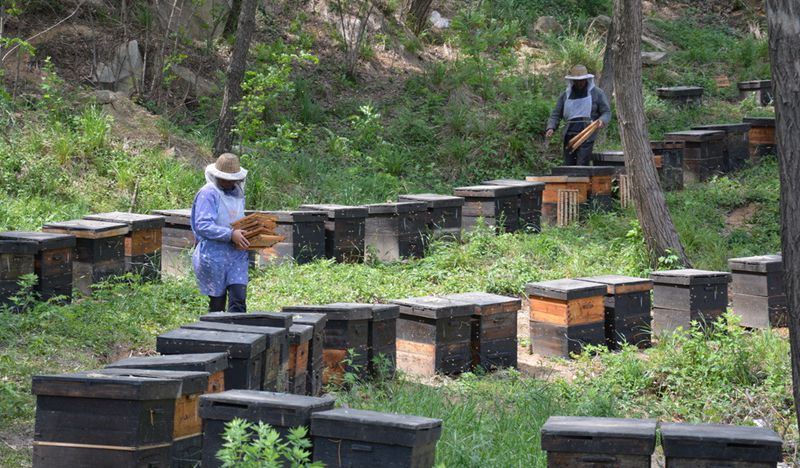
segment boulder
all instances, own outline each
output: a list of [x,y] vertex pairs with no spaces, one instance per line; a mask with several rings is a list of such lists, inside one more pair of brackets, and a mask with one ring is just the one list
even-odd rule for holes
[[602,32],[607,32],[611,25],[612,20],[609,16],[603,15],[598,15],[590,20],[591,27],[596,30]]
[[558,22],[555,17],[549,16],[542,16],[537,19],[535,23],[533,28],[533,32],[537,34],[557,34],[563,31],[562,26]]
[[144,65],[141,53],[139,51],[137,40],[132,40],[117,47],[113,56],[108,63],[100,62],[97,67],[94,78],[99,87],[115,91],[127,93],[129,95],[136,90],[142,75]]
[[189,39],[197,41],[204,41],[210,37],[216,39],[222,34],[231,6],[231,0],[162,0],[157,3],[156,13],[161,27],[175,33],[183,34]]
[[217,84],[210,80],[200,76],[188,68],[178,65],[173,65],[170,69],[181,82],[184,86],[188,87],[191,94],[196,97],[206,97],[215,95],[219,93],[220,89]]
[[667,59],[668,55],[666,52],[641,52],[642,65],[657,65],[665,63]]

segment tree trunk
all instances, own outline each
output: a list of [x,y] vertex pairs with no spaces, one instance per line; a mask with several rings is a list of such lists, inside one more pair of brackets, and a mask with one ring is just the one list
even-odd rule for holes
[[233,0],[231,6],[223,31],[223,36],[227,38],[231,36],[235,33],[239,16],[241,10],[242,0]]
[[615,34],[615,21],[613,17],[609,26],[606,35],[606,45],[603,58],[603,66],[598,85],[606,94],[609,99],[609,101],[613,103],[614,85],[613,43]]
[[413,22],[413,29],[415,34],[419,35],[423,30],[429,15],[432,2],[432,0],[412,0],[409,12]]
[[239,16],[236,37],[231,60],[226,73],[226,82],[214,146],[214,151],[216,155],[231,151],[232,142],[232,130],[234,122],[233,108],[239,103],[242,94],[241,85],[244,76],[251,37],[255,27],[255,13],[257,0],[242,0],[242,8]]
[[672,253],[686,266],[690,266],[689,260],[681,243],[666,204],[664,193],[661,189],[649,140],[649,134],[645,120],[641,73],[641,58],[640,53],[643,16],[640,0],[615,0],[613,23],[616,25],[612,51],[617,110],[624,151],[626,172],[631,182],[633,200],[642,231],[648,247],[652,263],[656,264],[657,258]]
[[786,297],[789,314],[789,324],[792,365],[793,394],[797,419],[800,426],[800,309],[800,224],[800,0],[767,0],[769,46],[776,117],[776,138],[781,188],[780,194],[782,251]]

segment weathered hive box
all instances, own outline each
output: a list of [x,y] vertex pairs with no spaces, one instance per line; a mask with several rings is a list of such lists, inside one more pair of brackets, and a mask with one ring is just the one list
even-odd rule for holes
[[201,396],[200,415],[203,420],[203,468],[220,467],[222,463],[216,458],[216,454],[222,447],[224,442],[223,437],[225,424],[237,418],[256,424],[260,421],[271,426],[283,437],[287,436],[290,429],[301,426],[310,426],[312,415],[317,412],[333,409],[335,401],[331,396],[313,397],[279,393],[236,390],[212,395]]
[[299,264],[309,263],[317,259],[325,258],[325,226],[326,214],[319,211],[306,210],[308,211],[247,211],[246,215],[256,212],[269,214],[277,217],[277,226],[274,231],[276,235],[286,238],[272,247],[262,250],[257,256],[256,261],[257,265],[264,265],[284,261],[293,261]]
[[472,366],[489,370],[510,367],[517,367],[517,313],[521,307],[521,300],[517,298],[479,292],[464,293],[447,295],[446,298],[473,305],[473,312],[471,322],[471,346]]
[[586,177],[560,176],[528,176],[525,180],[535,182],[543,182],[545,186],[542,197],[542,217],[548,224],[552,225],[556,224],[558,210],[559,196],[559,191],[566,190],[573,190],[577,191],[577,203],[582,204],[587,202],[591,185],[590,179]]
[[33,275],[35,271],[35,257],[38,252],[38,248],[37,244],[33,242],[13,240],[0,240],[0,306],[15,307],[12,297],[19,293],[21,288],[19,283],[23,276],[28,275]]
[[175,400],[175,412],[172,428],[172,443],[171,456],[173,468],[180,467],[190,468],[201,462],[202,454],[202,421],[199,415],[199,400],[201,395],[205,393],[208,387],[209,374],[205,372],[178,371],[143,369],[107,368],[93,372],[110,375],[177,380],[181,383],[178,396]]
[[228,352],[220,353],[174,354],[175,355],[152,356],[133,357],[116,361],[108,365],[107,368],[125,368],[181,371],[200,372],[209,373],[208,386],[205,393],[215,393],[225,391],[224,375],[229,366]]
[[766,255],[762,256],[729,259],[728,264],[732,271],[732,297],[733,311],[741,317],[741,325],[753,328],[783,327],[788,326],[788,315],[783,276],[782,255]]
[[754,162],[766,155],[776,155],[775,117],[745,117],[742,122],[750,124],[750,128],[748,133],[750,153],[750,157]]
[[161,279],[161,263],[162,233],[165,223],[165,217],[158,215],[148,215],[132,213],[111,212],[85,216],[84,219],[99,221],[128,224],[129,230],[124,239],[125,271],[141,275],[143,279],[152,281]]
[[310,396],[319,396],[322,392],[322,377],[324,365],[324,361],[323,357],[324,349],[325,328],[327,323],[327,317],[324,313],[302,312],[289,312],[295,324],[299,324],[308,325],[313,327],[313,337],[310,343],[308,357],[308,362],[306,380],[306,394]]
[[[368,371],[371,375],[377,375],[380,366],[383,372],[390,376],[394,375],[396,368],[396,353],[397,321],[399,317],[399,306],[392,304],[371,304],[372,312],[372,318],[369,323],[368,344],[368,352],[369,356]],[[376,361],[381,364],[376,366]]]
[[109,375],[94,373],[33,376],[32,391],[37,400],[33,455],[33,467],[52,467],[81,468],[89,466],[166,468],[170,466],[176,398],[180,394],[181,381],[168,379]]
[[325,212],[327,216],[325,223],[325,243],[326,257],[335,259],[339,262],[360,262],[364,260],[365,244],[365,221],[368,213],[366,208],[358,206],[349,206],[333,204],[304,204],[299,208]]
[[674,87],[670,87],[658,88],[656,91],[659,98],[678,104],[701,104],[704,90],[702,87],[688,86],[678,86]]
[[[327,318],[325,326],[323,357],[324,365],[322,377],[322,384],[341,382],[346,372],[353,372],[363,377],[367,375],[369,359],[368,339],[369,335],[369,322],[372,317],[372,308],[366,304],[337,303],[322,305],[305,305],[284,307],[283,310],[291,314],[307,312],[325,314]],[[353,366],[347,365],[344,361],[349,358]],[[354,356],[347,356],[350,349],[354,352]]]
[[689,130],[669,133],[664,135],[665,140],[672,141],[682,141],[684,145],[683,158],[683,171],[684,183],[700,182],[706,180],[714,175],[724,172],[725,131],[715,130]]
[[607,288],[603,285],[568,279],[529,283],[526,287],[530,305],[530,331],[532,351],[542,355],[569,358],[571,353],[579,353],[584,345],[601,345],[605,343],[604,319],[604,298]]
[[414,194],[400,195],[398,199],[402,202],[410,201],[427,203],[428,213],[426,220],[428,231],[430,236],[436,239],[442,238],[452,240],[459,240],[461,236],[462,222],[462,212],[465,201],[463,197],[427,193],[423,194]]
[[773,89],[771,80],[755,80],[751,81],[745,81],[737,83],[740,95],[740,99],[745,99],[748,95],[752,93],[756,94],[757,100],[761,106],[767,106],[771,104],[773,100]]
[[691,321],[708,322],[715,320],[724,312],[728,304],[727,288],[732,276],[729,273],[691,269],[669,270],[652,272],[650,276],[654,283],[652,332],[656,334],[671,331],[678,327],[689,328]]
[[367,246],[373,249],[378,259],[384,261],[396,261],[402,258],[421,258],[424,254],[423,236],[427,228],[427,204],[423,202],[398,202],[366,205],[368,212],[365,227],[365,242]]
[[592,154],[593,163],[595,163],[599,166],[608,167],[614,167],[617,175],[625,173],[625,164],[624,151],[620,150],[607,150],[605,151],[599,151]]
[[606,345],[611,349],[619,349],[619,344],[626,342],[639,347],[648,347],[651,342],[651,294],[653,287],[653,281],[649,279],[614,275],[606,275],[583,278],[579,280],[606,285],[606,294],[604,300]]
[[651,466],[651,456],[655,449],[657,421],[650,419],[632,419],[588,417],[551,416],[541,428],[541,448],[547,452],[548,467],[554,468],[561,467],[594,468],[598,467],[647,468]]
[[384,413],[372,411],[341,408],[316,412],[311,415],[311,433],[314,443],[313,459],[331,468],[380,466],[391,467],[428,468],[434,467],[436,444],[441,435],[442,420],[415,416]]
[[683,176],[683,153],[685,145],[683,141],[651,141],[650,143],[656,162],[662,189],[666,191],[682,190],[684,185]]
[[309,358],[309,349],[314,333],[314,327],[310,325],[297,324],[293,324],[290,329],[290,346],[288,376],[289,392],[298,395],[305,395],[307,386]]
[[275,391],[283,390],[286,385],[281,383],[286,381],[286,375],[283,371],[281,359],[281,352],[287,339],[286,330],[282,328],[274,327],[256,326],[206,321],[197,322],[183,325],[182,329],[219,331],[226,332],[256,334],[265,338],[265,349],[261,359],[263,368],[261,372],[262,380],[258,389],[262,390]]
[[0,232],[0,240],[24,243],[36,243],[37,251],[34,258],[34,272],[37,276],[37,284],[34,289],[44,301],[54,297],[64,297],[66,302],[70,301],[72,296],[74,248],[76,244],[76,238],[72,235],[22,231]]
[[86,295],[91,295],[91,285],[114,276],[122,275],[125,271],[124,240],[129,229],[126,224],[84,220],[72,220],[58,223],[50,223],[43,226],[42,231],[60,234],[67,234],[75,236],[76,240],[74,251],[73,274],[73,286]]
[[468,371],[472,364],[471,347],[471,321],[474,305],[442,297],[427,296],[390,301],[400,306],[400,313],[397,325],[397,366],[404,371],[412,374],[428,376],[438,373],[445,374],[456,374]]
[[528,229],[534,232],[539,232],[541,228],[542,194],[544,190],[545,184],[540,182],[532,182],[520,180],[506,179],[496,179],[494,180],[484,181],[482,185],[494,185],[519,187],[521,191],[519,198],[518,221],[520,229]]
[[552,169],[552,174],[558,176],[588,177],[590,182],[587,202],[592,207],[606,210],[611,209],[613,205],[612,183],[618,169],[613,166],[559,166]]
[[746,123],[730,123],[728,124],[719,124],[696,126],[692,127],[693,130],[716,130],[725,132],[725,141],[723,157],[723,169],[727,172],[735,171],[743,168],[749,159],[749,136],[750,124]]
[[765,428],[710,424],[661,423],[660,427],[661,438],[666,464],[669,468],[709,468],[727,466],[739,468],[759,468],[776,467],[782,460],[782,439],[773,431]]
[[177,329],[162,334],[157,337],[156,350],[162,354],[171,354],[227,352],[229,356],[229,367],[225,372],[225,383],[226,389],[260,389],[263,381],[262,373],[264,368],[263,359],[266,346],[266,337],[262,335],[205,330]]
[[161,253],[162,269],[162,274],[174,277],[183,277],[192,272],[192,267],[190,251],[194,248],[196,240],[191,229],[191,209],[174,209],[172,210],[153,210],[151,214],[165,216],[165,224],[162,230],[162,249]]
[[465,202],[462,212],[462,229],[471,230],[475,228],[479,218],[483,218],[486,225],[493,228],[497,228],[498,232],[516,232],[519,228],[518,214],[519,210],[519,201],[522,191],[521,187],[513,186],[485,185],[478,185],[474,186],[460,187],[454,189],[454,195],[464,197]]

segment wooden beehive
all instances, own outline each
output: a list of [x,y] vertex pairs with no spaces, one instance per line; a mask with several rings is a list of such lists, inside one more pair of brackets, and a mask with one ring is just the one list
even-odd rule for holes
[[225,372],[225,389],[260,389],[263,382],[262,372],[264,368],[263,359],[266,346],[266,337],[262,335],[208,330],[176,329],[162,334],[157,337],[156,350],[162,354],[179,354],[194,353],[227,352],[229,356],[229,367]]
[[606,293],[606,286],[570,279],[529,283],[526,287],[530,306],[530,330],[532,351],[537,354],[568,358],[570,354],[580,352],[584,345],[601,345],[605,343],[605,328],[604,297]]
[[521,192],[519,196],[518,207],[518,218],[519,228],[529,230],[533,232],[539,232],[541,228],[542,196],[545,185],[544,183],[510,179],[495,179],[482,182],[486,185],[514,186],[520,188]]
[[281,353],[287,338],[285,329],[276,327],[270,327],[206,321],[200,321],[193,323],[182,325],[183,329],[220,331],[224,332],[256,334],[265,338],[265,348],[261,360],[263,368],[261,372],[262,380],[258,390],[280,391],[286,388],[281,386],[281,382],[287,379],[283,371],[281,360]]
[[300,395],[306,394],[309,359],[309,349],[314,333],[314,329],[312,325],[293,324],[290,329],[290,351],[289,355],[288,380],[289,392]]
[[202,421],[199,415],[199,400],[201,395],[205,393],[208,388],[209,376],[208,372],[179,371],[144,369],[106,368],[95,372],[100,374],[176,380],[181,383],[178,396],[175,400],[175,410],[172,431],[172,441],[171,454],[172,466],[193,466],[201,462],[202,450]]
[[773,89],[771,80],[755,80],[751,81],[745,81],[737,83],[740,95],[740,99],[744,99],[752,93],[756,95],[757,101],[761,106],[767,106],[773,104]]
[[652,272],[650,276],[654,284],[652,323],[652,330],[654,334],[672,331],[678,327],[689,328],[691,321],[708,322],[715,320],[724,312],[728,304],[728,284],[731,280],[731,273],[689,269],[669,270]]
[[119,212],[111,212],[85,216],[84,219],[91,220],[127,224],[129,228],[124,240],[125,272],[140,274],[144,280],[155,281],[161,278],[161,261],[162,233],[165,223],[165,217],[158,215],[149,215]]
[[462,212],[465,201],[463,197],[426,193],[422,194],[413,194],[401,195],[398,197],[399,201],[417,201],[426,203],[428,210],[426,221],[429,237],[436,239],[457,240],[461,239],[462,219]]
[[656,159],[656,164],[662,189],[666,191],[683,190],[683,151],[685,145],[683,141],[651,141],[650,145]]
[[750,128],[748,133],[750,153],[751,160],[755,161],[759,160],[764,155],[776,155],[776,150],[775,117],[745,117],[742,122],[750,124]]
[[494,228],[499,232],[516,232],[519,228],[519,200],[523,190],[519,186],[485,185],[458,187],[454,189],[454,195],[464,197],[465,201],[462,212],[462,230],[471,230],[476,227],[478,220],[482,218],[487,226]]
[[191,209],[173,209],[171,210],[153,210],[151,214],[164,216],[165,224],[162,230],[162,248],[161,252],[162,274],[173,277],[181,278],[192,273],[191,252],[195,245],[196,240],[191,229]]
[[334,259],[338,262],[360,262],[364,260],[365,246],[365,221],[368,213],[366,208],[358,206],[349,206],[333,204],[306,204],[299,207],[305,209],[325,212],[327,216],[325,223],[325,245],[326,257]]
[[672,141],[680,141],[684,143],[683,154],[683,175],[684,183],[691,183],[704,181],[714,176],[724,172],[724,153],[726,145],[726,135],[724,131],[716,130],[688,130],[686,131],[672,132],[664,135],[665,140]]
[[89,466],[121,466],[166,468],[170,466],[170,456],[173,437],[176,397],[180,394],[181,381],[169,379],[122,376],[93,373],[33,376],[32,392],[36,397],[37,405],[33,447],[33,466],[37,468],[51,467],[82,468]]
[[655,449],[657,421],[650,419],[634,419],[587,417],[551,416],[541,428],[541,448],[547,452],[547,463],[550,468],[570,467],[583,468],[611,467],[630,468],[638,467],[647,468],[651,467],[651,457]]
[[371,305],[372,311],[372,317],[369,323],[368,342],[368,353],[369,357],[368,368],[368,372],[372,375],[376,375],[378,370],[377,362],[384,366],[383,370],[390,376],[394,375],[396,368],[396,352],[397,322],[399,315],[399,306],[392,304],[375,304]]
[[535,182],[541,182],[545,184],[542,196],[542,217],[544,221],[551,225],[555,225],[557,221],[558,206],[559,200],[559,191],[568,190],[578,190],[576,202],[580,204],[585,203],[588,199],[591,184],[588,177],[554,176],[528,176],[525,180]]
[[309,348],[308,363],[306,379],[306,394],[310,396],[319,396],[322,392],[322,377],[324,365],[324,361],[323,357],[324,349],[325,328],[327,323],[327,317],[324,313],[304,312],[290,312],[294,323],[313,326],[314,332]]
[[607,210],[613,208],[612,184],[618,169],[613,166],[559,166],[552,169],[552,174],[556,176],[588,177],[590,182],[587,201],[588,207],[598,209]]
[[662,423],[660,427],[661,439],[666,465],[671,468],[719,467],[758,468],[776,467],[783,459],[782,448],[782,440],[778,434],[768,428],[710,424]]
[[435,461],[436,444],[441,435],[442,420],[415,416],[383,413],[371,411],[340,408],[331,410],[314,412],[311,416],[311,433],[314,445],[313,459],[331,468],[381,466],[392,467],[431,468]]
[[749,137],[750,123],[729,123],[727,124],[719,124],[695,126],[691,128],[694,130],[716,130],[725,132],[725,142],[723,156],[723,170],[726,172],[736,171],[743,168],[749,159]]
[[752,328],[787,327],[789,322],[789,318],[784,287],[782,255],[766,255],[762,256],[729,259],[728,264],[732,272],[732,298],[733,312],[741,317],[741,325]]
[[704,90],[702,87],[690,86],[677,86],[673,87],[657,88],[657,96],[662,99],[681,105],[692,104],[698,105],[702,103],[702,98]]
[[200,407],[200,415],[203,420],[204,434],[202,468],[211,468],[220,467],[222,463],[215,456],[224,444],[223,436],[225,424],[237,418],[256,424],[262,422],[271,426],[284,438],[288,435],[290,429],[301,426],[310,427],[312,415],[318,412],[332,409],[336,400],[329,396],[315,397],[279,393],[236,390],[212,395],[201,396]]
[[20,292],[20,282],[25,275],[33,275],[35,271],[35,258],[38,251],[38,247],[36,243],[27,241],[13,240],[0,240],[0,306],[11,307],[13,310],[16,306],[12,298]]
[[173,355],[133,357],[116,361],[108,365],[107,368],[126,368],[181,371],[204,372],[209,374],[207,390],[203,393],[217,393],[225,390],[225,371],[230,367],[227,352],[219,353],[173,354]]
[[606,343],[609,349],[619,349],[619,344],[626,342],[641,347],[648,347],[651,342],[651,294],[653,287],[653,282],[649,279],[631,277],[616,275],[606,275],[583,278],[579,280],[605,285],[607,289],[604,300],[605,324],[605,331]]
[[[268,265],[276,262],[293,261],[299,264],[309,263],[317,259],[325,258],[325,224],[326,214],[319,211],[264,211],[262,212],[276,217],[277,223],[275,234],[284,237],[284,240],[267,249],[260,251],[256,259],[257,266]],[[248,214],[253,212],[247,210]]]
[[464,293],[447,295],[446,298],[472,305],[473,309],[471,324],[471,346],[472,366],[489,370],[517,366],[517,313],[521,307],[521,300],[517,298],[479,292]]
[[6,240],[16,242],[26,242],[36,243],[37,251],[34,258],[34,272],[37,277],[37,284],[34,289],[40,296],[42,300],[48,300],[55,297],[63,297],[67,303],[71,300],[73,285],[73,269],[74,249],[77,239],[72,235],[22,231],[0,232],[0,240]]
[[471,319],[473,312],[473,305],[441,297],[427,296],[390,301],[400,306],[400,313],[397,325],[397,365],[399,369],[412,374],[427,376],[438,374],[456,374],[468,371],[472,364],[471,347]]
[[67,221],[47,224],[41,228],[45,232],[74,235],[76,239],[74,250],[73,273],[73,286],[86,295],[91,295],[91,285],[125,273],[125,258],[124,254],[125,238],[129,230],[128,225],[123,223],[82,220]]
[[365,206],[369,212],[365,225],[365,245],[373,251],[377,259],[384,261],[396,261],[402,258],[421,258],[424,254],[423,237],[427,228],[427,204],[423,202],[397,202],[393,203],[370,204]]

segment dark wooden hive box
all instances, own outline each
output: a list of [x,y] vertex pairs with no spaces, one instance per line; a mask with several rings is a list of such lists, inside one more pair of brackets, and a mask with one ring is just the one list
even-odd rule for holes
[[302,312],[290,312],[294,323],[309,325],[314,328],[314,334],[309,349],[307,373],[306,374],[306,394],[312,396],[319,396],[322,392],[322,376],[324,365],[323,352],[324,354],[324,347],[325,329],[327,321],[327,317],[324,313]]
[[601,209],[609,209],[613,206],[612,188],[613,180],[618,172],[618,168],[612,165],[606,166],[594,165],[596,166],[557,166],[552,169],[552,174],[558,176],[589,177],[590,183],[587,202],[591,207]]
[[728,123],[726,124],[718,124],[695,126],[691,128],[694,130],[716,130],[725,132],[725,142],[723,156],[723,170],[727,172],[735,171],[744,167],[749,158],[749,136],[750,124],[746,123]]
[[674,87],[670,87],[658,88],[656,91],[659,98],[671,101],[680,104],[701,104],[704,90],[702,87],[688,86],[676,86]]
[[776,467],[778,462],[782,461],[782,441],[778,434],[766,428],[710,424],[664,423],[660,424],[661,440],[667,466],[671,468],[710,468],[724,466],[734,466],[738,468],[757,468]]
[[33,376],[32,393],[37,397],[37,405],[34,441],[33,467],[59,466],[64,467],[105,466],[109,462],[120,463],[114,466],[141,466],[141,459],[153,460],[151,466],[160,468],[169,466],[176,397],[180,393],[181,382],[176,380],[85,373]]
[[569,357],[571,352],[579,352],[584,345],[601,345],[605,343],[605,324],[604,299],[607,288],[603,285],[568,279],[529,283],[526,287],[530,305],[530,324],[531,344],[533,352],[548,356]]
[[400,313],[397,324],[397,367],[408,373],[427,376],[438,373],[447,374],[456,374],[470,370],[472,361],[471,350],[471,320],[473,312],[473,305],[442,297],[427,296],[390,301],[400,306]]
[[456,196],[464,197],[465,201],[462,212],[462,228],[466,230],[474,227],[478,218],[483,218],[486,224],[491,227],[497,227],[500,231],[513,232],[517,231],[519,227],[519,200],[523,190],[519,186],[486,185],[476,185],[474,186],[458,187],[453,190]]
[[221,331],[226,332],[255,334],[266,338],[265,348],[261,360],[263,368],[261,372],[262,380],[258,390],[280,391],[285,389],[285,384],[286,376],[281,359],[281,352],[285,345],[287,339],[286,330],[282,328],[261,326],[243,325],[228,323],[205,321],[198,322],[182,325],[183,329]]
[[375,361],[380,362],[383,367],[382,371],[386,372],[389,376],[394,375],[396,368],[396,354],[397,322],[399,315],[400,306],[393,304],[372,304],[372,318],[369,323],[368,344],[368,353],[369,357],[368,368],[368,372],[372,375],[376,375],[379,368]]
[[263,422],[270,425],[284,437],[288,434],[289,429],[301,426],[310,426],[312,413],[332,409],[335,401],[330,396],[312,397],[279,393],[236,390],[212,395],[201,396],[200,407],[200,415],[203,419],[204,435],[202,468],[217,467],[221,466],[221,462],[216,459],[216,453],[222,448],[225,423],[237,418],[254,423]]
[[750,128],[748,135],[750,146],[750,156],[752,160],[756,161],[764,155],[776,155],[776,144],[775,121],[775,117],[745,117],[742,122],[750,124]]
[[[368,371],[369,355],[368,341],[369,335],[369,322],[372,316],[372,309],[369,304],[333,303],[324,305],[303,305],[284,307],[283,310],[291,314],[307,312],[325,314],[327,318],[324,337],[322,383],[339,382],[343,377],[345,372],[357,372],[361,377],[365,377]],[[351,348],[355,354],[349,358],[356,367],[346,366],[345,361]]]
[[325,222],[327,215],[323,212],[311,210],[279,211],[267,211],[247,210],[244,214],[261,213],[277,216],[277,226],[275,230],[275,234],[286,238],[272,247],[263,250],[256,256],[256,266],[268,265],[276,262],[293,261],[299,264],[309,263],[317,259],[325,258]]
[[417,201],[427,203],[428,213],[426,220],[429,235],[434,238],[452,239],[456,240],[460,239],[462,226],[462,212],[465,201],[463,197],[448,195],[426,193],[422,194],[413,194],[401,195],[397,198],[402,202],[407,201]]
[[290,330],[290,352],[288,373],[289,377],[289,392],[294,394],[305,395],[309,362],[309,349],[314,333],[314,327],[310,325],[297,324],[293,324]]
[[551,416],[541,429],[541,448],[547,452],[548,467],[582,467],[587,468],[608,467],[631,468],[637,467],[646,468],[651,467],[651,456],[655,449],[657,421],[650,419],[632,419],[589,417]]
[[365,222],[367,215],[367,211],[365,207],[330,204],[304,204],[299,208],[325,212],[327,216],[325,223],[325,242],[326,256],[340,262],[360,262],[364,260],[365,238]]
[[713,176],[724,172],[724,153],[726,145],[726,135],[724,131],[714,130],[688,130],[686,131],[672,132],[664,135],[665,140],[672,141],[680,141],[684,142],[683,161],[683,169],[684,183],[691,183],[704,181]]
[[227,352],[220,353],[175,354],[171,355],[133,357],[116,361],[108,365],[107,368],[126,368],[181,371],[204,372],[209,374],[208,385],[205,393],[217,393],[225,390],[224,374],[229,366],[229,360]]
[[784,327],[788,325],[788,317],[783,276],[782,256],[778,255],[765,255],[761,256],[729,259],[728,264],[732,271],[732,288],[733,292],[732,301],[734,313],[742,317],[741,325],[753,328]]
[[489,185],[512,186],[518,187],[522,190],[519,196],[518,221],[520,229],[528,229],[534,232],[539,232],[541,228],[542,194],[544,190],[545,184],[541,182],[532,182],[523,180],[505,179],[495,179],[482,182],[483,185]]
[[503,296],[480,292],[467,292],[469,293],[449,294],[446,298],[472,305],[473,309],[471,324],[471,345],[472,367],[481,367],[487,370],[517,366],[517,313],[521,307],[521,302],[519,298]]
[[4,240],[0,239],[0,306],[5,306],[14,307],[13,296],[20,292],[20,281],[24,275],[33,275],[35,271],[35,258],[39,250],[37,244],[33,242],[16,240]]
[[755,93],[759,104],[762,106],[767,106],[773,104],[773,88],[771,80],[754,80],[752,81],[747,81],[739,82],[738,85],[739,95],[740,99],[744,99],[751,93]]
[[224,332],[211,330],[176,329],[162,334],[157,337],[156,349],[159,353],[168,354],[227,352],[229,356],[229,367],[225,373],[225,381],[226,389],[260,389],[263,381],[262,372],[264,367],[263,358],[266,345],[266,337],[262,335],[243,333]]
[[192,272],[191,259],[189,253],[196,243],[191,227],[191,209],[173,209],[171,210],[154,210],[150,213],[165,217],[165,224],[162,230],[162,248],[161,252],[162,274],[177,277],[182,277]]
[[625,161],[624,152],[620,150],[607,150],[605,151],[600,151],[592,153],[592,159],[594,163],[598,163],[599,166],[614,167],[616,174],[624,173]]
[[34,258],[34,271],[37,276],[37,284],[34,290],[45,300],[55,297],[62,296],[69,302],[72,296],[74,248],[77,240],[73,235],[23,231],[0,232],[0,240],[7,240],[17,242],[27,242],[36,243],[37,251]]
[[650,330],[651,326],[651,310],[652,306],[651,295],[653,287],[653,281],[649,279],[614,275],[606,275],[583,278],[579,280],[606,285],[607,290],[604,301],[606,345],[611,349],[619,349],[619,344],[626,342],[641,347],[648,347],[651,342]]
[[87,215],[83,219],[109,222],[124,223],[129,226],[129,231],[124,240],[124,248],[126,272],[136,273],[141,275],[144,280],[160,280],[161,267],[162,230],[165,224],[165,217],[158,215],[149,215],[133,213],[115,212]]
[[651,147],[657,162],[661,160],[661,167],[659,170],[659,177],[663,189],[667,191],[682,190],[684,185],[683,178],[683,153],[685,144],[681,141],[650,141]]
[[365,205],[368,211],[365,227],[365,244],[374,250],[378,259],[384,261],[396,261],[402,258],[418,258],[424,255],[423,235],[427,229],[427,204],[423,202],[397,202]]
[[717,319],[725,310],[728,304],[728,284],[731,280],[731,275],[726,272],[718,272],[689,269],[652,272],[650,276],[654,283],[652,322],[652,330],[655,335],[671,331],[680,326],[685,330],[689,328],[691,320],[701,323],[707,323]]
[[436,445],[441,435],[442,420],[417,416],[383,413],[371,411],[340,408],[326,411],[315,412],[311,416],[311,433],[314,443],[314,461],[320,461],[330,468],[380,466],[390,468],[429,468],[434,466]]

